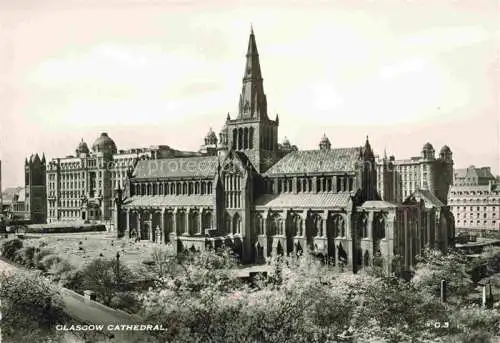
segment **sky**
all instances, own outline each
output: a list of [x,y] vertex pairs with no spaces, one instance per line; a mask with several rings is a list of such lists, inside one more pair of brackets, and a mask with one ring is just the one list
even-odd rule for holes
[[471,165],[490,166],[496,174],[500,169],[500,120],[499,3],[495,0],[433,0],[253,1],[61,0],[0,0],[0,158],[2,162],[2,188],[23,185],[24,158],[33,153],[45,153],[48,159],[72,154],[82,137],[89,145],[103,132],[107,132],[121,149],[164,144],[182,150],[198,150],[210,126],[219,133],[228,112],[235,118],[240,93],[250,26],[254,27],[271,119],[280,114],[279,141],[287,138],[301,149],[316,149],[322,135],[326,134],[334,147],[362,146],[367,135],[376,153],[387,153],[401,159],[419,155],[424,143],[431,142],[437,153],[444,144],[450,145],[457,169]]

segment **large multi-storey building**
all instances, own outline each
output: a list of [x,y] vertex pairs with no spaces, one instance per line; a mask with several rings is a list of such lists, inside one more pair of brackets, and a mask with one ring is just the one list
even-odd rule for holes
[[444,205],[446,205],[448,192],[453,182],[453,164],[452,153],[449,147],[445,145],[441,148],[440,153],[438,158],[435,157],[435,151],[430,143],[426,143],[423,148],[420,156],[401,160],[396,160],[393,155],[388,158],[384,153],[384,158],[377,158],[377,171],[378,189],[383,200],[401,203],[417,190],[424,190],[434,194],[437,199]]
[[[378,193],[376,163],[368,138],[361,147],[334,148],[326,136],[322,137],[317,150],[300,151],[288,141],[278,144],[279,120],[277,114],[274,120],[269,118],[255,36],[252,30],[250,35],[238,112],[232,119],[229,113],[218,138],[211,129],[205,138],[205,148],[199,156],[158,160],[140,160],[129,174],[123,196],[118,191],[115,204],[117,208],[116,222],[119,234],[160,243],[170,242],[176,250],[200,250],[224,245],[229,246],[246,262],[263,262],[266,257],[276,254],[296,253],[304,249],[311,249],[315,254],[342,262],[353,270],[372,265],[374,255],[388,272],[398,267],[395,256],[401,255],[402,268],[408,269],[424,245],[445,250],[454,242],[453,220],[447,211],[436,211],[432,202],[437,199],[432,192],[410,192],[403,203],[382,201]],[[430,189],[440,191],[439,187],[429,185]]]
[[94,142],[91,150],[82,138],[75,151],[75,155],[52,159],[48,164],[47,173],[47,205],[49,222],[70,221],[83,221],[102,222],[111,221],[114,209],[112,203],[114,189],[123,188],[127,175],[127,170],[135,164],[139,159],[155,159],[176,156],[192,155],[197,153],[191,152],[182,152],[164,145],[126,150],[118,150],[114,141],[106,133],[102,133]]
[[465,169],[459,169],[455,170],[454,179],[454,184],[450,190],[448,201],[454,214],[456,227],[462,229],[493,230],[500,230],[500,183],[496,180],[489,167],[476,168],[475,166],[471,166]]

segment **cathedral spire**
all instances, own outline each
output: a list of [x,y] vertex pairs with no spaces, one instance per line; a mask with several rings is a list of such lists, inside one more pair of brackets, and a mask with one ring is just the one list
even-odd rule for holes
[[267,101],[263,86],[263,82],[258,51],[255,36],[252,26],[251,29],[246,56],[246,60],[242,91],[240,97],[238,119],[268,119],[267,112]]

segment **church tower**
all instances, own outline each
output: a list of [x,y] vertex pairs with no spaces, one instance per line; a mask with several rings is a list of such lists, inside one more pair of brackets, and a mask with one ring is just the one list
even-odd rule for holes
[[257,171],[261,174],[271,167],[278,158],[278,140],[277,142],[279,121],[277,115],[274,121],[269,119],[267,109],[267,99],[264,92],[262,75],[260,65],[259,56],[253,29],[251,29],[246,57],[246,64],[243,79],[242,90],[240,95],[238,113],[237,117],[233,119],[228,115],[224,128],[225,132],[225,139],[227,142],[227,149],[241,151],[247,156]]
[[46,161],[44,153],[41,159],[38,154],[30,155],[30,159],[25,159],[25,208],[26,216],[33,224],[44,224],[47,220],[47,204],[46,181]]

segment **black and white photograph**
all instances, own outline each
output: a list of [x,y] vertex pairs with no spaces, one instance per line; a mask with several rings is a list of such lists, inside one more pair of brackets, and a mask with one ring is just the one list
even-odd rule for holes
[[494,0],[30,0],[0,0],[0,343],[299,343],[500,342],[500,2]]

